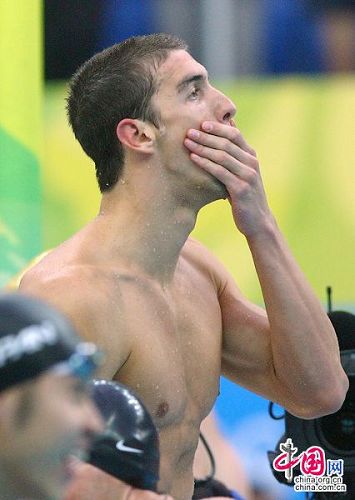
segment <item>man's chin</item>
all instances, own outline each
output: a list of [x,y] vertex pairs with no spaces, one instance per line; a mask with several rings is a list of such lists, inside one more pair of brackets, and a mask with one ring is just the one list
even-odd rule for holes
[[220,199],[225,199],[228,197],[228,193],[224,184],[214,177],[208,173],[209,177],[209,178],[207,182],[206,183],[205,189],[206,193],[208,192],[212,198],[211,201],[214,201]]

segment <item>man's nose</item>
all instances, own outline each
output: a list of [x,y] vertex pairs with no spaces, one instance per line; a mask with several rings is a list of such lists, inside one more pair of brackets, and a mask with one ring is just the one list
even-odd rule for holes
[[232,101],[220,91],[217,91],[218,95],[218,98],[216,106],[216,117],[218,121],[222,123],[229,124],[232,119],[236,113],[236,107]]

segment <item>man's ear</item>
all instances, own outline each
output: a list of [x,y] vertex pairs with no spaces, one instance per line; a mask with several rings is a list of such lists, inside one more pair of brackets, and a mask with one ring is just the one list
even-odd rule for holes
[[116,128],[116,134],[121,143],[127,147],[141,153],[152,153],[154,149],[155,139],[155,135],[153,127],[149,123],[136,119],[125,118],[119,122]]

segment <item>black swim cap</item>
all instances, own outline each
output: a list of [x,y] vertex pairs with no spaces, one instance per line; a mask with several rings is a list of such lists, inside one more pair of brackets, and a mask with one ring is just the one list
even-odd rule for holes
[[20,383],[32,379],[50,369],[53,373],[74,375],[86,379],[96,368],[101,356],[94,344],[82,342],[76,334],[71,324],[64,316],[47,304],[37,299],[18,293],[0,294],[0,392]]
[[105,421],[105,431],[96,437],[93,442],[88,461],[89,463],[134,487],[148,490],[156,491],[159,474],[159,465],[160,461],[158,433],[151,417],[144,405],[131,390],[119,383],[110,381],[99,380],[90,382],[93,397]]

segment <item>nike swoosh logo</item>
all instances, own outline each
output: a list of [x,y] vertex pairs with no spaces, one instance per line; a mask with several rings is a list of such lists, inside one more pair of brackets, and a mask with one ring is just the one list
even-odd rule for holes
[[133,453],[143,453],[143,450],[130,447],[129,447],[124,444],[124,440],[122,439],[116,443],[116,448],[121,451]]

